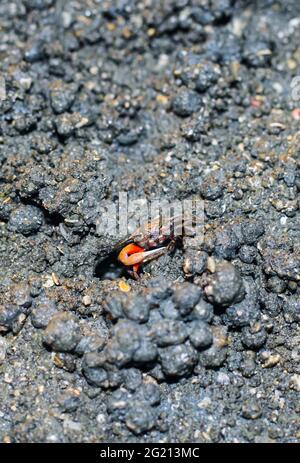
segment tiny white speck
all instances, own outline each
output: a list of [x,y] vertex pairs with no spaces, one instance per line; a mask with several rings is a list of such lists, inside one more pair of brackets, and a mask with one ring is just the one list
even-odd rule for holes
[[285,226],[287,222],[287,218],[288,217],[284,216],[280,218],[280,224],[283,226]]

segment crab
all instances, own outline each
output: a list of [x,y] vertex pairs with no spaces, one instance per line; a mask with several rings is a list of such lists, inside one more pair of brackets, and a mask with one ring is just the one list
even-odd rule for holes
[[182,216],[174,216],[163,222],[160,217],[159,217],[143,225],[136,230],[126,239],[120,242],[117,246],[122,248],[118,255],[119,262],[126,266],[128,273],[134,278],[138,280],[139,278],[138,269],[142,263],[146,263],[163,255],[169,251],[173,250],[180,235],[178,232],[180,229],[177,227],[182,227]]

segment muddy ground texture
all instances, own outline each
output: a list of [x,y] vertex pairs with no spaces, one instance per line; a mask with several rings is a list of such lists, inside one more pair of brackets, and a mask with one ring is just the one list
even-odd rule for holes
[[[1,255],[0,356],[0,441],[9,442],[294,442],[300,439],[299,412],[300,372],[299,331],[300,309],[299,133],[300,103],[291,98],[290,80],[300,73],[300,6],[298,1],[171,0],[107,1],[2,0],[0,6],[0,121],[1,189],[0,199]],[[163,257],[144,266],[140,281],[133,281],[115,261],[113,238],[97,233],[97,223],[108,202],[117,200],[119,191],[127,191],[130,198],[181,200],[197,196],[205,201],[205,241],[196,248],[184,243]]]

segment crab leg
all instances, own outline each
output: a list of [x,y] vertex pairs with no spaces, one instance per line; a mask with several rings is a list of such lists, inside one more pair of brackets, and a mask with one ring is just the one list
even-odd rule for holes
[[161,256],[166,253],[167,247],[162,247],[155,249],[143,252],[139,254],[143,254],[143,259],[141,263],[143,262],[144,263],[148,262]]

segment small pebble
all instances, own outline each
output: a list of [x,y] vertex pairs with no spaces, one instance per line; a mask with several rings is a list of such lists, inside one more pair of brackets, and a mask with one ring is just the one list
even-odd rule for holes
[[81,333],[78,321],[74,316],[66,312],[62,312],[52,316],[43,334],[43,342],[49,347],[55,351],[60,352],[71,352],[75,349],[81,338]]
[[185,117],[189,116],[200,109],[201,105],[201,98],[194,92],[190,90],[181,90],[176,96],[173,101],[173,110],[175,114],[181,117]]
[[223,307],[227,307],[236,302],[240,302],[245,296],[245,288],[240,273],[237,268],[227,261],[222,261],[216,264],[216,269],[210,278],[210,283],[205,287],[205,292],[209,301],[216,305]]
[[25,206],[20,206],[11,213],[10,218],[8,224],[8,228],[12,231],[23,234],[25,236],[33,234],[37,232],[43,224],[44,220],[42,211],[34,206],[27,205]]

